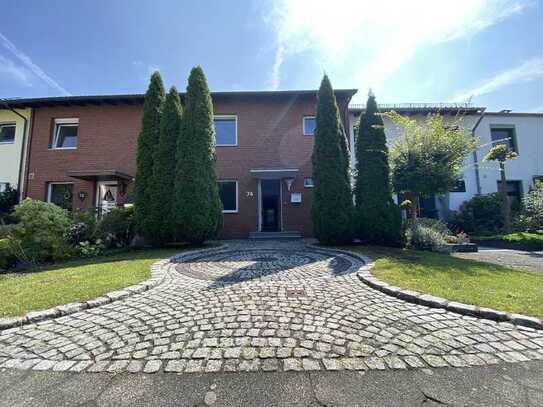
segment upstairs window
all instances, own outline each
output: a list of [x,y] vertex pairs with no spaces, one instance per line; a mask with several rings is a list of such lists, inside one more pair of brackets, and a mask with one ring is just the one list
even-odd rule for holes
[[79,119],[56,119],[52,144],[52,149],[77,149],[77,139],[78,135]]
[[49,183],[48,188],[47,201],[55,204],[60,207],[64,209],[72,210],[73,202],[73,183]]
[[493,146],[500,144],[505,144],[510,151],[518,152],[516,147],[516,143],[515,132],[513,127],[505,127],[501,128],[497,127],[495,128],[491,128],[491,138]]
[[214,116],[214,122],[216,137],[216,146],[237,146],[237,116]]
[[238,185],[237,181],[218,181],[219,190],[219,194],[223,207],[223,213],[238,213]]
[[14,143],[16,126],[15,124],[0,124],[0,144],[9,144]]
[[307,136],[311,136],[314,135],[316,127],[316,118],[313,116],[305,116],[303,119],[303,134]]
[[312,178],[304,178],[304,187],[307,188],[312,188],[314,187],[314,183]]

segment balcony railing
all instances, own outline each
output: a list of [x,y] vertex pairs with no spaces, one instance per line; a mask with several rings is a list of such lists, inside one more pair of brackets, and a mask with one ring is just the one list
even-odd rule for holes
[[[396,104],[378,104],[379,110],[390,110],[397,109],[401,110],[406,109],[418,110],[433,109],[460,109],[458,110],[466,109],[470,109],[477,108],[471,103],[398,103]],[[348,108],[357,109],[365,109],[367,105],[363,104],[350,104]]]

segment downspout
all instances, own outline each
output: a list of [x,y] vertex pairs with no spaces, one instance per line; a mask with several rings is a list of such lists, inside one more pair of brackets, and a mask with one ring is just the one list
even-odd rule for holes
[[[474,166],[474,167],[476,182],[477,195],[481,195],[482,191],[480,177],[479,165],[478,160],[477,150],[474,150],[473,154]],[[471,132],[472,133],[472,137],[475,138],[475,133],[477,128],[481,122],[484,116],[486,111],[486,107],[483,107],[479,118],[476,123]]]
[[23,198],[23,188],[22,181],[23,175],[22,175],[24,159],[24,154],[26,141],[26,137],[28,124],[28,119],[23,115],[18,112],[8,104],[8,101],[4,99],[0,99],[0,102],[8,109],[18,116],[23,119],[24,124],[23,129],[23,134],[21,146],[21,150],[19,164],[18,176],[18,180],[19,198]]

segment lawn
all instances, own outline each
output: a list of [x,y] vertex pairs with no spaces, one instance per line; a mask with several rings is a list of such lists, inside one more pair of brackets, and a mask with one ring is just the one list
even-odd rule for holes
[[372,272],[379,279],[393,285],[469,304],[492,308],[504,311],[524,314],[543,318],[543,273],[528,272],[506,267],[452,257],[446,254],[388,248],[368,246],[350,246],[345,249],[356,251],[369,256],[377,262]]
[[500,235],[476,237],[472,239],[482,245],[499,247],[522,250],[534,251],[543,250],[543,234],[539,233],[518,232],[505,235]]
[[169,257],[183,250],[183,247],[168,249],[155,249],[131,251],[113,255],[67,262],[52,266],[45,267],[35,272],[30,273],[8,274],[0,274],[0,318],[22,315],[31,310],[38,310],[72,302],[77,302],[95,298],[105,293],[119,289],[147,280],[150,274],[150,265],[158,260]]

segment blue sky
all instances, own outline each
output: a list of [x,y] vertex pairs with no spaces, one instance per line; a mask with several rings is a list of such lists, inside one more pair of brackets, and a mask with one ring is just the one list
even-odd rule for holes
[[381,103],[470,101],[494,110],[508,108],[518,111],[543,111],[543,0],[413,0],[408,2],[392,0],[340,0],[336,1],[304,0],[253,1],[107,0],[80,1],[66,0],[2,0],[2,23],[0,30],[0,97],[26,97],[93,94],[139,93],[145,90],[150,72],[159,69],[167,86],[174,85],[183,91],[191,67],[198,64],[203,67],[212,90],[310,89],[318,87],[323,72],[327,72],[336,88],[359,88],[355,101],[364,103],[368,88],[372,88]]

